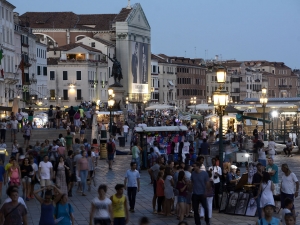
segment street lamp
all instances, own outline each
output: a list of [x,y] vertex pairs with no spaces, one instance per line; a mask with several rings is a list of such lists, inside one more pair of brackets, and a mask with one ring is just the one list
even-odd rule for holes
[[114,96],[115,94],[113,93],[113,89],[108,89],[108,96],[109,94],[108,102],[108,106],[110,110],[110,119],[109,132],[111,135],[112,129],[112,109],[115,103]]
[[196,104],[197,102],[196,97],[191,97],[190,103],[193,105],[194,103],[195,109],[195,115],[196,113]]
[[226,90],[223,90],[223,85],[226,81],[226,71],[224,67],[219,67],[217,70],[217,82],[221,84],[220,85],[218,89],[213,93],[213,102],[215,107],[215,111],[216,113],[219,117],[219,158],[220,162],[219,164],[222,169],[223,169],[223,137],[222,118],[224,114],[225,110],[225,109],[228,103],[228,94]]
[[260,103],[262,104],[263,110],[263,128],[264,136],[263,140],[266,141],[267,139],[266,140],[265,124],[265,111],[266,105],[268,101],[267,94],[267,90],[264,86],[262,89],[262,94],[260,98]]

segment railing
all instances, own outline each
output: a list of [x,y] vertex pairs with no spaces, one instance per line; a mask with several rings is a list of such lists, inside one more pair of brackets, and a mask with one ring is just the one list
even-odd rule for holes
[[64,97],[60,100],[63,101],[69,101],[69,97]]
[[78,101],[82,101],[84,99],[81,97],[75,97],[75,100]]

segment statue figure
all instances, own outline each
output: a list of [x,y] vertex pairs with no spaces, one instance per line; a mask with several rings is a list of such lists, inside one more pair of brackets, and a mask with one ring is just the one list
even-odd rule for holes
[[115,56],[112,59],[109,55],[108,57],[113,63],[112,71],[112,75],[114,78],[115,84],[119,84],[120,86],[120,80],[123,79],[122,72],[122,70],[120,62],[117,60]]

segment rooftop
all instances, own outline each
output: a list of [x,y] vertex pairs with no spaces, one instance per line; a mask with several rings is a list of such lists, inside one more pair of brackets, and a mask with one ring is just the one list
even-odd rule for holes
[[70,44],[58,47],[50,48],[46,49],[49,51],[68,51],[73,49],[77,47],[81,47],[89,51],[95,52],[102,53],[102,51],[96,49],[88,46],[81,43],[72,43]]

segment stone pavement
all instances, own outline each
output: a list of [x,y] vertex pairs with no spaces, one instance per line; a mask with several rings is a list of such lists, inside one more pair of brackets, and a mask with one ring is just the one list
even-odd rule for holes
[[[73,196],[68,199],[74,208],[75,222],[76,225],[87,225],[89,220],[90,203],[93,198],[97,196],[97,187],[101,184],[108,184],[107,198],[108,197],[115,193],[114,186],[118,183],[124,183],[124,176],[126,171],[129,167],[131,157],[127,155],[124,156],[117,156],[112,171],[109,171],[105,160],[100,160],[96,172],[96,187],[92,186],[91,192],[88,192],[86,197],[81,196],[80,193],[76,192],[76,187],[73,188]],[[152,185],[149,185],[150,179],[147,171],[141,171],[141,190],[137,195],[135,213],[130,213],[130,220],[129,224],[138,224],[138,220],[143,216],[148,216],[152,225],[171,225],[178,224],[178,221],[175,216],[167,217],[152,214]],[[214,211],[211,221],[211,225],[235,224],[242,225],[255,224],[256,218],[252,217],[230,215]],[[29,225],[38,225],[40,216],[40,204],[35,200],[30,200],[27,204],[29,213],[28,218]],[[291,158],[286,158],[280,155],[275,158],[276,165],[280,165],[285,162],[288,162],[292,171],[300,178],[300,169],[299,164],[300,156],[295,156]],[[300,202],[298,198],[295,202],[296,210],[300,208]],[[194,224],[193,218],[187,219],[188,224]],[[55,130],[50,130],[49,133],[55,133],[55,137],[58,132]],[[127,142],[125,148],[122,149],[129,149],[129,142]],[[206,224],[203,220],[201,224]],[[121,149],[118,146],[117,142],[117,149]],[[300,225],[300,221],[296,224]],[[10,147],[10,143],[7,143]],[[281,170],[280,172],[280,178],[281,176]],[[4,191],[3,196],[4,198]]]

